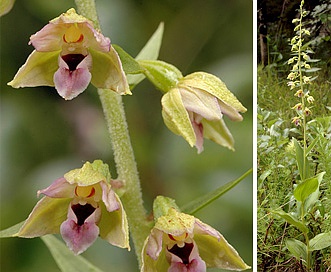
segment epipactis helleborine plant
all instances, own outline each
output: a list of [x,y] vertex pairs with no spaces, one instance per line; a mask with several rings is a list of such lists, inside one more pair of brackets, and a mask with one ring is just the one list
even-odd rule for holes
[[99,160],[97,160],[92,163],[86,162],[82,168],[73,170],[67,173],[63,177],[56,180],[47,188],[38,191],[38,195],[43,194],[45,195],[36,205],[26,221],[19,231],[15,236],[29,238],[37,237],[49,234],[60,233],[67,245],[75,254],[79,254],[85,251],[88,247],[94,243],[98,236],[116,246],[130,249],[129,244],[129,236],[127,218],[121,202],[117,194],[112,190],[109,170],[107,165]]
[[188,271],[193,272],[205,272],[207,267],[214,267],[231,270],[245,270],[250,268],[240,257],[236,250],[230,245],[218,231],[193,216],[179,212],[176,208],[172,207],[168,209],[168,213],[156,219],[155,225],[145,242],[142,254],[142,272],[152,272],[156,271],[163,272],[184,272]]
[[234,140],[223,119],[223,115],[227,115],[231,121],[240,121],[243,119],[239,112],[246,112],[246,109],[238,100],[227,88],[225,84],[217,77],[211,74],[203,72],[195,72],[180,79],[174,88],[170,89],[162,98],[162,115],[165,123],[170,130],[176,134],[181,135],[191,146],[195,146],[200,154],[203,150],[203,142],[204,138],[210,139],[218,144],[226,147],[232,150],[234,149]]
[[38,32],[30,37],[30,42],[35,48],[28,58],[26,62],[19,70],[12,81],[7,84],[15,88],[24,87],[47,86],[54,86],[60,96],[67,100],[73,99],[85,90],[88,86],[90,82],[98,88],[110,89],[120,94],[131,94],[121,62],[117,53],[111,45],[110,39],[104,36],[97,30],[93,27],[93,23],[84,17],[76,13],[75,9],[71,8],[67,12],[52,20]]

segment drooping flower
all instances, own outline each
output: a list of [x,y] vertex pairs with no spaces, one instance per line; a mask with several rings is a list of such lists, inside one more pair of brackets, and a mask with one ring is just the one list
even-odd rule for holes
[[220,79],[213,75],[202,72],[196,72],[180,79],[175,87],[169,90],[162,98],[162,113],[164,121],[168,128],[176,134],[183,136],[186,141],[192,146],[196,146],[198,153],[203,152],[203,139],[207,138],[223,146],[233,149],[234,141],[230,132],[224,122],[223,115],[227,115],[232,121],[241,121],[242,117],[239,113],[247,110],[228,89]]
[[193,216],[179,212],[174,208],[170,208],[167,214],[158,218],[154,227],[145,242],[142,254],[142,265],[141,272],[152,272],[156,271],[163,272],[205,272],[207,267],[215,267],[223,269],[236,270],[245,270],[250,268],[240,257],[236,251],[224,238],[218,231]]
[[82,168],[73,170],[53,182],[50,186],[45,189],[38,191],[38,195],[43,194],[45,195],[37,204],[19,231],[15,236],[30,238],[42,236],[48,234],[60,233],[67,245],[75,254],[79,254],[86,250],[99,236],[103,239],[116,246],[129,249],[129,239],[127,218],[120,200],[116,193],[111,188],[108,166],[97,160],[92,163],[86,162]]
[[93,23],[84,17],[77,14],[75,10],[71,7],[67,12],[52,20],[38,32],[30,37],[30,42],[35,48],[25,63],[19,70],[12,81],[7,84],[15,88],[24,87],[47,86],[54,86],[61,97],[67,100],[71,100],[84,91],[88,86],[90,82],[98,88],[110,89],[120,94],[131,94],[118,54],[111,45],[109,38],[105,37],[97,30],[93,27]]

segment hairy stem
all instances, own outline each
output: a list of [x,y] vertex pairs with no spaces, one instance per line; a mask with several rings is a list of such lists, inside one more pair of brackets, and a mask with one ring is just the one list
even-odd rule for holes
[[[121,96],[111,90],[99,89],[98,91],[105,117],[108,127],[112,146],[114,153],[114,158],[119,179],[125,182],[126,191],[121,198],[122,202],[128,218],[130,231],[139,264],[141,267],[141,253],[144,242],[149,233],[151,228],[143,203],[140,182],[134,155],[129,134],[123,105]],[[100,25],[97,17],[97,13],[94,0],[75,0],[79,13],[92,21],[93,21],[95,27],[100,29]]]

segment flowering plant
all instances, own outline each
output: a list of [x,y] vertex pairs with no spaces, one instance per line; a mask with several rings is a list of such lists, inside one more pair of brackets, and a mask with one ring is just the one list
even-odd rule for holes
[[[153,215],[149,215],[143,204],[140,181],[128,131],[121,95],[132,94],[134,89],[145,77],[164,94],[161,100],[163,118],[166,125],[171,131],[183,137],[191,147],[195,146],[200,154],[203,150],[203,138],[209,139],[234,151],[234,140],[223,119],[224,114],[234,121],[244,120],[241,114],[247,110],[219,78],[209,73],[199,72],[185,76],[173,65],[157,60],[163,33],[163,23],[135,59],[120,47],[111,43],[101,30],[97,17],[94,0],[76,0],[77,10],[71,8],[52,20],[38,32],[31,36],[29,44],[36,48],[8,84],[13,88],[47,86],[53,87],[64,100],[72,100],[72,105],[76,103],[78,94],[83,96],[90,83],[96,87],[107,124],[114,153],[114,161],[118,179],[112,179],[108,165],[97,159],[91,163],[87,161],[81,167],[72,169],[36,194],[44,196],[37,202],[26,220],[10,228],[0,232],[1,237],[41,238],[50,250],[61,270],[100,271],[80,255],[94,244],[98,237],[117,247],[130,250],[130,239],[136,255],[140,271],[152,271],[163,261],[161,271],[204,271],[209,267],[225,268],[231,270],[245,270],[250,268],[217,230],[191,215],[219,197],[241,181],[253,171],[248,171],[238,179],[218,188],[210,193],[202,196],[198,203],[194,201],[181,211],[176,205],[156,208]],[[176,231],[165,224],[168,219],[178,223]],[[207,252],[209,247],[215,248],[216,256]],[[52,235],[60,234],[65,244]],[[155,203],[160,199],[173,202],[164,197],[158,197]],[[160,208],[165,212],[159,213]]]

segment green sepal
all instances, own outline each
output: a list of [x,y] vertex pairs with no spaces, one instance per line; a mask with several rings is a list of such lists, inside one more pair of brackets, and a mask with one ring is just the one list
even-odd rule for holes
[[193,128],[187,111],[182,101],[179,89],[175,88],[163,96],[161,101],[162,105],[162,115],[165,123],[168,128],[174,133],[183,137],[189,144],[192,148],[196,143],[196,136]]
[[137,61],[122,48],[118,45],[112,44],[112,45],[118,54],[121,60],[122,65],[124,70],[126,74],[138,74],[143,72],[143,70]]
[[18,232],[14,236],[22,237],[26,238],[30,238],[42,236],[48,234],[54,234],[60,232],[60,225],[66,220],[67,216],[67,212],[71,198],[55,198],[43,197],[36,205],[33,210],[30,214],[28,218]]
[[92,75],[91,83],[98,88],[110,89],[122,95],[127,94],[131,94],[131,92],[124,73],[120,59],[117,53],[113,47],[110,47],[110,52],[103,52],[91,49],[89,51],[91,55],[93,60],[93,64],[90,71]]
[[[135,59],[138,60],[155,60],[158,58],[163,36],[164,29],[164,25],[161,21],[157,29],[142,49],[136,57]],[[127,77],[129,84],[132,90],[137,84],[138,84],[145,78],[145,74],[134,75],[130,75],[130,73]]]
[[144,73],[148,80],[152,82],[154,86],[160,90],[165,93],[167,92],[176,86],[179,80],[183,77],[180,71],[174,66],[168,63],[162,61],[156,60],[138,60],[139,64],[144,68],[145,68]]
[[52,255],[55,261],[62,272],[79,272],[84,271],[97,272],[101,272],[103,271],[92,264],[83,257],[79,255],[75,255],[71,250],[69,250],[67,246],[53,235],[48,235],[41,237],[42,240],[48,248]]
[[206,235],[194,234],[194,240],[198,246],[199,250],[199,253],[201,257],[206,263],[208,267],[216,267],[224,269],[235,270],[245,270],[250,268],[242,259],[237,252],[225,239],[221,234],[219,240],[215,237],[210,235]]
[[170,208],[173,208],[179,211],[179,209],[176,203],[175,204],[175,200],[168,197],[161,196],[157,196],[154,201],[153,204],[153,211],[154,219],[156,222],[159,217],[167,215]]
[[23,66],[19,69],[13,80],[7,84],[15,88],[25,87],[46,86],[54,86],[53,78],[54,74],[58,69],[58,58],[61,51],[47,52],[37,52],[35,49],[29,56],[27,60]]
[[193,214],[217,199],[224,194],[234,187],[247,177],[248,175],[252,173],[253,169],[252,168],[242,175],[242,176],[235,180],[229,182],[224,185],[221,186],[215,190],[204,195],[181,207],[181,210],[186,213]]
[[70,184],[77,184],[80,186],[87,186],[95,184],[100,182],[101,181],[105,181],[109,183],[111,178],[108,165],[103,163],[101,160],[95,160],[93,163],[87,162],[82,166],[82,168],[72,170],[65,174],[64,177]]

